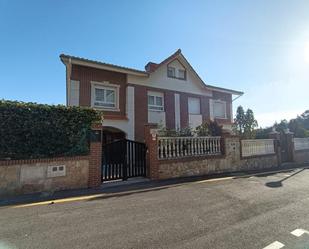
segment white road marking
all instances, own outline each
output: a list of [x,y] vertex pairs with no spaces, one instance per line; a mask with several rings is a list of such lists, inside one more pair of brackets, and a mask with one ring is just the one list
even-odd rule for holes
[[295,230],[291,232],[291,234],[297,237],[299,237],[303,235],[304,233],[309,234],[309,231],[302,229],[295,229]]
[[283,246],[285,245],[280,242],[276,241],[271,244],[263,248],[264,249],[279,249],[283,247],[285,247]]

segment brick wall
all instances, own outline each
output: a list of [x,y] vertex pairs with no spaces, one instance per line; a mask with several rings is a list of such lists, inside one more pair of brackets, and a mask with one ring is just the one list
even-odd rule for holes
[[101,185],[101,164],[102,150],[102,146],[101,142],[92,142],[90,145],[89,167],[89,172],[88,187],[92,188],[97,187]]

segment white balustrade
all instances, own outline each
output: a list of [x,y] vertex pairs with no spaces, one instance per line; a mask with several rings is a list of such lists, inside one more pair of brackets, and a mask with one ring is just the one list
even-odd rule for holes
[[242,152],[242,157],[246,157],[262,155],[275,154],[274,141],[273,139],[256,139],[254,140],[241,140]]
[[186,157],[191,156],[214,155],[221,155],[221,137],[158,137],[158,159],[172,159]]
[[294,147],[296,151],[301,150],[309,150],[309,138],[294,138]]

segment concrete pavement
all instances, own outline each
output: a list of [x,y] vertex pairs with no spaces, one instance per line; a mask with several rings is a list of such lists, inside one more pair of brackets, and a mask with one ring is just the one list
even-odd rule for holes
[[309,248],[309,233],[299,231],[309,231],[309,169],[295,169],[287,172],[227,179],[223,181],[198,181],[167,185],[161,188],[147,188],[147,191],[135,192],[107,197],[98,196],[90,199],[49,205],[42,205],[20,208],[4,207],[0,208],[0,248],[216,248],[273,248],[305,248]]

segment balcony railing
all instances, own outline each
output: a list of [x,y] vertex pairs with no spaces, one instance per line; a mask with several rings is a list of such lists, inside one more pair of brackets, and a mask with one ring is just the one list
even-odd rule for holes
[[221,137],[158,137],[158,159],[173,159],[178,158],[195,156],[212,155],[218,155],[222,154],[221,147]]
[[242,152],[242,157],[246,157],[264,155],[273,154],[275,153],[274,144],[274,140],[272,139],[256,139],[254,140],[241,140]]

